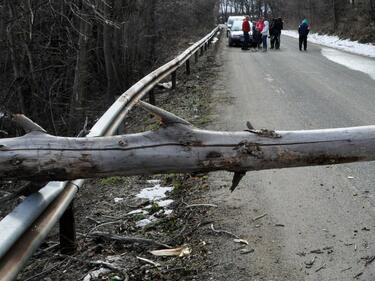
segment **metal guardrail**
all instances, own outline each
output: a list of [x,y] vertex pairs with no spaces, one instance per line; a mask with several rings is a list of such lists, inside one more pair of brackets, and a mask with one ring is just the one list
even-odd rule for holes
[[[28,197],[9,214],[0,221],[0,281],[14,280],[24,265],[46,237],[51,230],[71,204],[75,196],[79,189],[83,184],[85,180],[77,180],[69,182],[51,182],[36,193]],[[211,41],[220,28],[218,26],[202,39],[194,44],[177,57],[146,76],[135,84],[119,97],[97,122],[93,127],[87,137],[109,136],[114,135],[123,120],[135,104],[140,100],[162,80],[172,74],[172,84],[176,86],[176,70],[186,62],[186,72],[190,74],[190,63],[189,59],[195,54],[195,61],[198,61],[198,51],[202,55],[204,51],[208,49]]]

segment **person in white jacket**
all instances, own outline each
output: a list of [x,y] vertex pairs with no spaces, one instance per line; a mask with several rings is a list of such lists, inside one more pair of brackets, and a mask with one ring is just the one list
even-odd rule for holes
[[267,50],[267,39],[269,35],[269,21],[265,20],[264,22],[264,26],[262,32],[261,31],[262,36],[263,50],[263,52],[266,52]]

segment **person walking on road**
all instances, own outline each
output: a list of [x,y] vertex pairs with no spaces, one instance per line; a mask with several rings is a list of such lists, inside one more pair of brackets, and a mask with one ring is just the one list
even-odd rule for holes
[[270,26],[270,31],[271,41],[270,39],[271,47],[269,48],[274,49],[274,48],[279,49],[280,47],[281,31],[283,28],[283,22],[281,17],[272,20]]
[[244,42],[242,48],[242,50],[249,50],[250,40],[250,36],[252,32],[252,22],[251,24],[250,19],[247,15],[246,17],[243,21],[242,26],[242,30],[244,34]]
[[269,22],[266,20],[264,20],[264,26],[261,33],[262,35],[263,51],[263,52],[267,52],[267,42],[269,34]]
[[304,19],[301,24],[300,24],[298,29],[299,37],[299,50],[302,51],[302,44],[305,52],[306,50],[307,52],[307,39],[310,29],[309,23],[307,19]]

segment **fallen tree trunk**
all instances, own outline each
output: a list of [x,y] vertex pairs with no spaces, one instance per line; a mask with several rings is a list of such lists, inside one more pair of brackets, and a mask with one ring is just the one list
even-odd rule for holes
[[249,130],[241,132],[226,132],[202,130],[195,128],[186,121],[172,114],[142,102],[141,106],[161,118],[163,126],[155,131],[111,137],[85,138],[68,138],[51,136],[40,130],[33,131],[21,137],[15,138],[0,139],[0,179],[21,179],[35,181],[66,180],[112,176],[125,176],[176,172],[180,173],[203,172],[222,170],[237,172],[238,178],[233,180],[235,186],[246,171],[304,166],[323,165],[375,160],[375,126],[304,131],[287,131]]

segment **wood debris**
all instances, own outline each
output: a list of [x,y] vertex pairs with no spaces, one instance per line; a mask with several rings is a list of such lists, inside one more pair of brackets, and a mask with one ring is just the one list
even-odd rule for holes
[[136,256],[138,257],[135,257],[139,260],[152,265],[156,267],[160,267],[161,265],[162,264],[152,261],[152,260]]
[[241,254],[243,255],[252,253],[256,250],[252,249],[241,249],[240,251],[240,255]]
[[314,265],[316,258],[315,256],[314,256],[311,261],[307,261],[307,263],[305,260],[304,264],[305,262],[305,267],[308,268],[312,268],[313,264]]
[[170,249],[166,249],[150,251],[151,254],[155,256],[175,256],[182,257],[190,255],[192,251],[187,245],[181,247]]
[[253,218],[253,221],[256,221],[263,218],[269,214],[265,213],[257,217]]
[[249,242],[247,240],[241,239],[234,239],[233,241],[236,243],[244,244],[249,245]]
[[210,227],[213,232],[220,234],[226,234],[231,236],[237,239],[242,239],[238,236],[237,235],[225,230],[219,230],[215,229],[213,224],[211,224],[211,227]]

